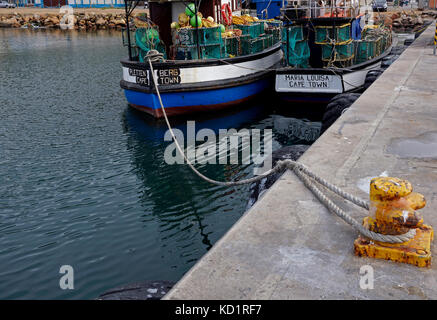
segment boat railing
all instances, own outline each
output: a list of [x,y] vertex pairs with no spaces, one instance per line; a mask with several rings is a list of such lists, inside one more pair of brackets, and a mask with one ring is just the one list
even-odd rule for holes
[[285,21],[289,21],[305,19],[309,19],[338,18],[356,18],[360,13],[360,8],[359,3],[355,0],[337,0],[334,4],[334,1],[329,2],[319,1],[296,0],[287,2],[289,3],[280,10]]

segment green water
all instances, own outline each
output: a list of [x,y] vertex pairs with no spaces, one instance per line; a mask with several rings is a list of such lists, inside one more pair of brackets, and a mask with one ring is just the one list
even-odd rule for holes
[[[168,142],[163,141],[164,125],[131,110],[127,105],[119,83],[121,76],[120,58],[126,55],[118,32],[89,33],[0,29],[0,284],[0,299],[91,299],[116,286],[144,280],[178,280],[235,222],[246,210],[250,187],[226,188],[207,184],[192,174],[187,166],[165,164],[163,154]],[[199,128],[273,128],[274,117],[264,101],[250,108],[207,118],[195,118]],[[198,165],[199,169],[210,177],[221,180],[240,179],[252,175],[252,165]],[[59,286],[61,265],[71,265],[74,269],[74,290],[62,290]],[[287,137],[274,131],[274,149],[293,143],[311,143],[311,138]],[[174,125],[184,130],[185,122],[178,120]]]

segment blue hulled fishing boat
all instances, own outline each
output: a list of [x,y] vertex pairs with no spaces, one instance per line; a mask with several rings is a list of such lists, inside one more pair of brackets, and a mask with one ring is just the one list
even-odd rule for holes
[[[123,75],[121,85],[130,106],[159,118],[163,116],[151,73],[153,69],[166,112],[169,116],[217,110],[234,106],[251,98],[267,89],[273,83],[274,69],[282,59],[283,55],[280,45],[280,26],[273,21],[260,21],[256,18],[241,14],[241,7],[238,1],[218,3],[212,0],[203,0],[200,6],[197,2],[188,4],[181,1],[169,1],[149,2],[150,16],[137,16],[133,18],[131,14],[138,2],[127,0],[125,5],[127,26],[123,39],[124,43],[129,49],[129,58],[121,60]],[[149,64],[149,59],[153,55],[152,70]]]

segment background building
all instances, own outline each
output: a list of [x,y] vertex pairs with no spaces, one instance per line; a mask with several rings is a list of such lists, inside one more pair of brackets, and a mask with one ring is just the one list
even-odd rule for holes
[[91,7],[95,8],[104,7],[120,7],[124,6],[124,0],[19,0],[19,6],[25,6],[29,4],[33,4],[38,7],[60,7],[64,5],[69,5],[73,7],[80,8],[86,8]]

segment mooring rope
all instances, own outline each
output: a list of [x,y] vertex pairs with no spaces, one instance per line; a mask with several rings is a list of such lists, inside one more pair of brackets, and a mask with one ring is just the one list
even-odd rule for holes
[[213,184],[227,187],[253,183],[262,179],[274,173],[288,169],[292,170],[305,185],[329,210],[341,218],[350,225],[357,231],[364,236],[373,240],[389,243],[402,243],[407,241],[415,236],[415,228],[404,234],[398,235],[385,235],[373,232],[365,228],[357,221],[331,201],[308,177],[313,179],[328,189],[349,201],[359,206],[368,210],[369,206],[368,202],[353,195],[330,183],[309,170],[306,166],[296,161],[288,159],[278,161],[274,167],[262,174],[252,178],[235,181],[222,182],[207,177],[197,170],[185,154],[178,142],[170,125],[160,93],[157,80],[153,68],[152,61],[157,61],[161,58],[158,53],[149,51],[146,56],[148,59],[154,85],[165,121],[177,149],[194,173],[201,178],[206,181]]

